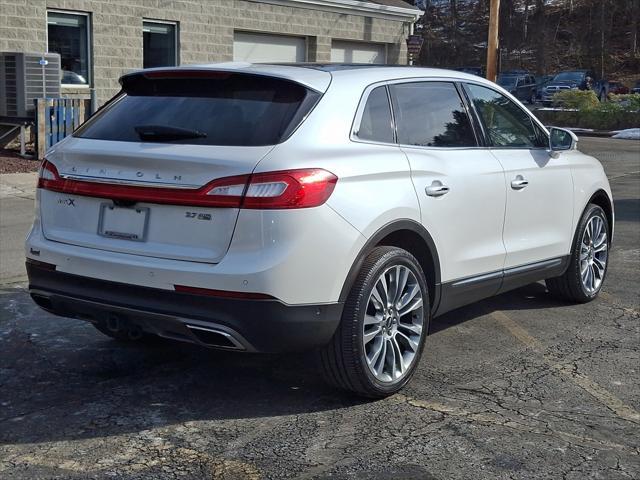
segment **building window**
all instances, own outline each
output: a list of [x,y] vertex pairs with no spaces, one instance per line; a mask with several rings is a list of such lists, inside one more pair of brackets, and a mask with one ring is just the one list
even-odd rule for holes
[[177,26],[175,23],[143,21],[143,67],[147,68],[169,66],[176,66],[178,62],[177,35]]
[[62,85],[88,85],[90,80],[90,51],[88,14],[76,14],[56,12],[47,12],[48,32],[48,48],[49,52],[57,53],[61,55]]

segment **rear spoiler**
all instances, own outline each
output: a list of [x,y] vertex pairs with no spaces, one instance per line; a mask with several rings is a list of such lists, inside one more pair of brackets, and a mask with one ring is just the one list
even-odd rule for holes
[[315,69],[293,66],[239,63],[222,63],[203,66],[198,65],[172,68],[162,67],[135,71],[121,76],[119,82],[125,89],[126,83],[140,77],[147,79],[160,78],[216,78],[221,79],[234,74],[254,75],[294,82],[322,94],[327,90],[332,78],[331,73]]

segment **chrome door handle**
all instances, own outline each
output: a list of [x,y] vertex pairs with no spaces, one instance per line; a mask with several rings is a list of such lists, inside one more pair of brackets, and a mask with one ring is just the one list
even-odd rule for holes
[[446,194],[450,191],[449,187],[444,185],[439,181],[435,180],[437,181],[433,181],[431,185],[426,187],[425,190],[426,195],[434,197],[438,197],[442,196]]
[[521,175],[518,175],[511,183],[511,188],[515,190],[521,190],[528,186],[529,182]]

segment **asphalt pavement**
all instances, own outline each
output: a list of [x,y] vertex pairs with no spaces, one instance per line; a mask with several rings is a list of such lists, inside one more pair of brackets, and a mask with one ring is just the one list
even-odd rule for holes
[[422,479],[640,479],[640,169],[640,142],[582,137],[579,147],[602,160],[614,190],[617,223],[607,282],[599,299],[587,305],[573,305],[553,300],[539,283],[452,312],[435,320],[420,366],[408,388],[385,400],[365,401],[331,389],[320,381],[312,357],[305,355],[255,355],[218,352],[189,345],[162,341],[143,347],[121,344],[106,338],[83,322],[54,317],[36,308],[28,298],[17,262],[22,260],[20,239],[27,231],[33,203],[27,190],[0,198],[3,285],[0,289],[0,478],[137,479]]

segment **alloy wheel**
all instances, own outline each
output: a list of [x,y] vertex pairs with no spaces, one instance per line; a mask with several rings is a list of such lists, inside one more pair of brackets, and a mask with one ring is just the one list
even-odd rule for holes
[[586,292],[591,295],[598,291],[602,283],[605,274],[608,256],[608,241],[606,223],[602,217],[596,215],[589,219],[583,233],[580,248],[580,271],[582,284]]
[[406,374],[416,359],[423,333],[424,319],[422,290],[415,275],[406,265],[394,265],[383,272],[376,281],[368,300],[363,325],[363,344],[368,368],[377,380],[386,383],[396,382]]

